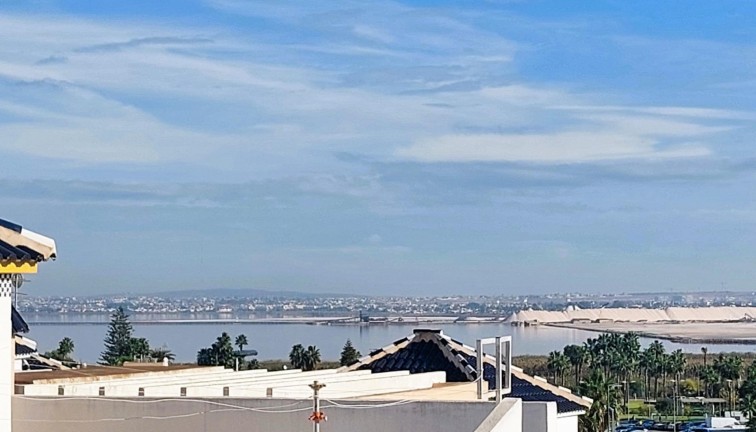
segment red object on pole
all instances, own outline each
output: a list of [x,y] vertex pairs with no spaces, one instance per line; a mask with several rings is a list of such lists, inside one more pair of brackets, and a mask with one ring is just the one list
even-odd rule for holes
[[327,421],[327,418],[325,414],[321,411],[322,412],[314,412],[310,415],[309,419],[314,422],[316,423],[320,423],[322,421]]

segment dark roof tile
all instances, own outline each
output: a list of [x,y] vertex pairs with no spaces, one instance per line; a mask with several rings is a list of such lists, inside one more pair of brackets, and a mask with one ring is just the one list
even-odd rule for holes
[[16,309],[15,307],[12,307],[11,316],[13,333],[16,334],[29,332],[29,328],[28,325],[24,319]]
[[0,219],[0,227],[1,227],[14,231],[18,233],[21,233],[23,228],[19,225],[6,220]]
[[[52,244],[46,247],[44,241],[40,242],[40,238],[44,237],[31,232],[27,232],[21,226],[5,220],[0,219],[0,231],[3,235],[0,238],[0,261],[44,261],[48,259],[54,259],[56,255],[54,243],[53,239],[48,239]],[[36,250],[28,245],[36,245],[44,249]],[[44,250],[49,247],[50,250]],[[33,234],[33,237],[28,237]]]
[[17,343],[15,347],[15,352],[16,356],[20,356],[29,355],[36,353],[37,351],[25,345],[18,343]]
[[[431,332],[434,336],[430,340],[424,337],[417,337],[424,332],[416,330],[414,339],[407,345],[378,359],[367,359],[359,368],[377,373],[403,370],[407,370],[411,373],[419,373],[439,371],[446,372],[446,382],[470,382],[476,375],[477,358],[455,348],[452,343],[460,347],[465,346],[451,338],[451,342],[439,332]],[[563,396],[559,395],[512,374],[512,385],[511,392],[508,397],[520,398],[524,401],[555,402],[559,413],[585,411],[585,407]],[[495,369],[493,365],[485,362],[483,372],[483,379],[488,382],[488,389],[495,389]],[[383,351],[376,349],[370,356]],[[451,358],[456,358],[460,364],[455,363]]]

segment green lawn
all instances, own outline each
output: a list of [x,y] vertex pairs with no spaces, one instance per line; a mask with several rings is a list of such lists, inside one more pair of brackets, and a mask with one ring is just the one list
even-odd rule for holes
[[630,400],[628,403],[628,412],[620,416],[620,419],[635,418],[652,418],[656,420],[665,422],[675,420],[680,421],[699,420],[705,417],[703,413],[698,413],[694,412],[689,415],[679,415],[675,416],[669,415],[659,415],[652,404],[647,404],[642,400]]

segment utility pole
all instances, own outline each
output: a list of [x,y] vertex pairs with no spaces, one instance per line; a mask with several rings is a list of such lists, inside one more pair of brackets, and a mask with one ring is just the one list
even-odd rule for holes
[[327,418],[322,411],[321,413],[320,407],[319,390],[327,386],[325,384],[321,384],[316,380],[308,386],[313,390],[313,412],[310,417],[310,420],[313,421],[313,432],[320,432],[320,422],[325,420],[326,422]]
[[677,396],[676,390],[677,386],[677,380],[671,380],[671,381],[673,385],[673,399],[672,397],[673,405],[673,432],[677,432],[677,427],[676,423],[677,417],[677,400],[676,402]]

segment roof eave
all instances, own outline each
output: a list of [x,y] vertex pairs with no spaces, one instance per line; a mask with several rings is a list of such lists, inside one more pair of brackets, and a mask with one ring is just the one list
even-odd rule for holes
[[39,255],[34,261],[43,261],[54,260],[57,256],[57,249],[55,241],[51,238],[42,235],[33,231],[24,228],[20,226],[0,219],[0,240],[15,247],[23,246],[34,251]]

